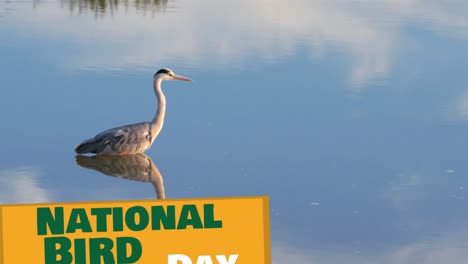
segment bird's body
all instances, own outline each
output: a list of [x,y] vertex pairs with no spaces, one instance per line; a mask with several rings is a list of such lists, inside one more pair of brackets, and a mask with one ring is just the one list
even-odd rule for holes
[[77,146],[75,150],[78,154],[93,153],[100,155],[119,155],[143,153],[145,151],[152,145],[162,128],[164,121],[166,106],[166,100],[161,88],[161,82],[164,80],[177,80],[192,81],[185,77],[174,74],[171,70],[165,69],[161,69],[154,75],[154,88],[155,94],[158,100],[158,108],[156,114],[151,122],[144,122],[113,128],[100,133],[94,137],[84,141]]
[[104,154],[102,155],[111,154],[118,155],[142,153],[150,147],[154,140],[151,133],[151,123],[147,122],[143,122],[141,123],[134,124],[113,128],[105,131],[97,135],[93,138],[84,141],[76,147],[76,151],[78,154],[89,153]]

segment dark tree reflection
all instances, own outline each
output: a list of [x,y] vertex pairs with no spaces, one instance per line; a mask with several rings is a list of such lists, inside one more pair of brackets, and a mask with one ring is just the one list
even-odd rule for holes
[[157,12],[165,10],[167,6],[168,0],[62,0],[61,3],[63,7],[68,7],[72,14],[80,14],[92,12],[97,16],[103,16],[107,14],[113,15],[117,10],[122,9],[128,11],[134,9],[144,14],[148,13],[153,14]]

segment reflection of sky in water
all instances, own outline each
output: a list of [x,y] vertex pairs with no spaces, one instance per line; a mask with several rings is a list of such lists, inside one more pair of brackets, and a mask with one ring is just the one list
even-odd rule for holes
[[468,216],[465,210],[467,144],[465,138],[468,113],[468,83],[465,78],[467,66],[468,5],[460,0],[444,5],[439,1],[258,1],[170,1],[154,8],[117,7],[110,12],[96,13],[89,9],[73,10],[64,2],[17,3],[0,2],[0,68],[2,75],[0,94],[0,115],[2,143],[0,166],[0,202],[32,202],[155,198],[151,184],[101,176],[98,172],[77,167],[72,150],[75,144],[103,129],[153,118],[155,102],[151,89],[151,76],[158,67],[167,66],[194,79],[194,84],[164,83],[168,104],[167,120],[159,139],[148,152],[162,174],[167,198],[186,197],[250,195],[271,195],[273,255],[276,263],[458,263],[468,260],[465,250]]

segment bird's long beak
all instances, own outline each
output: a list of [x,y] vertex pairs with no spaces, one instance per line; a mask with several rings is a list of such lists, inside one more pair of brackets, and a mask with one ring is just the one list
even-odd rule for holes
[[180,80],[189,82],[193,82],[192,81],[191,79],[180,75],[174,74],[173,77],[175,80]]

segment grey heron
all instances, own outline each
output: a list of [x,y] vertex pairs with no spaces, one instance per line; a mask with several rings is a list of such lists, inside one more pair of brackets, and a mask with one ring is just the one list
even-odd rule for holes
[[172,70],[163,68],[157,71],[153,78],[153,84],[154,90],[158,103],[158,107],[155,116],[151,122],[144,122],[113,128],[100,133],[94,137],[86,140],[76,146],[75,150],[77,154],[94,153],[98,155],[119,155],[143,153],[151,146],[160,132],[163,126],[166,108],[166,100],[161,88],[162,81],[167,80],[179,80],[191,82],[192,80],[183,76],[175,74]]

